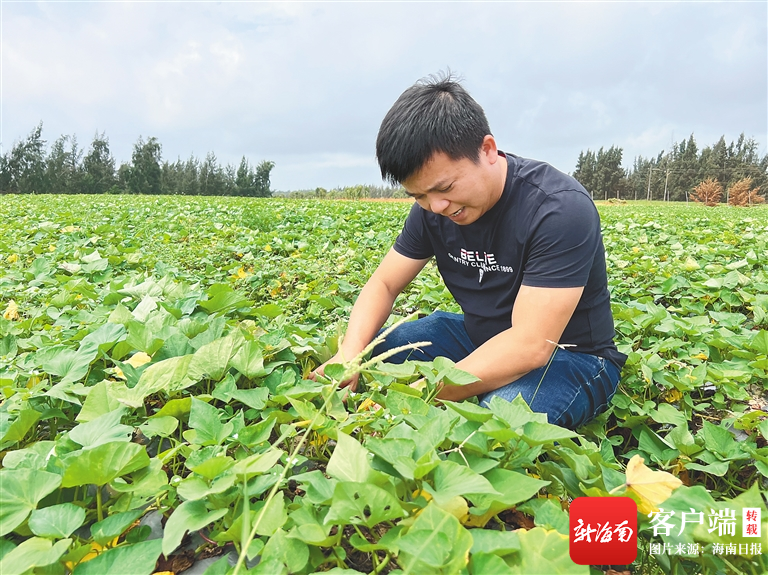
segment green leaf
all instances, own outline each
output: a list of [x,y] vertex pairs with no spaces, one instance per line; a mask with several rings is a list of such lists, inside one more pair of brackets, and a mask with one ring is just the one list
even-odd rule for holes
[[143,446],[134,443],[118,442],[109,442],[90,449],[85,449],[68,454],[61,459],[65,469],[62,481],[62,487],[72,487],[89,484],[104,485],[117,478],[147,466],[150,460]]
[[118,323],[105,323],[84,337],[81,342],[81,348],[88,348],[93,345],[101,352],[106,353],[114,344],[123,339],[127,331],[125,327]]
[[235,463],[234,459],[228,456],[215,456],[217,457],[212,457],[199,464],[190,467],[191,470],[200,475],[210,480],[213,479],[231,468]]
[[[0,424],[0,448],[9,446],[22,440],[26,435],[30,431],[40,418],[41,413],[34,409],[22,409],[18,414],[13,422],[9,422],[8,426]],[[6,413],[2,413],[0,416],[9,415]]]
[[49,456],[55,449],[56,443],[52,441],[39,441],[26,448],[10,451],[6,454],[2,461],[4,469],[18,469],[25,468],[42,470],[46,468]]
[[751,340],[748,346],[759,353],[764,355],[768,355],[768,331],[764,330],[760,330]]
[[555,531],[548,531],[536,526],[535,528],[527,531],[522,529],[516,531],[520,541],[521,549],[511,562],[509,573],[524,575],[551,575],[555,574],[590,575],[590,569],[588,565],[577,565],[570,559],[568,537]]
[[724,457],[731,457],[739,455],[741,451],[738,446],[733,434],[728,430],[722,427],[713,424],[705,420],[699,433],[703,440],[705,446],[709,451],[713,451]]
[[683,466],[687,469],[691,469],[701,471],[708,474],[723,477],[729,471],[729,463],[724,461],[717,461],[706,465],[702,465],[694,462],[685,462]]
[[101,381],[95,385],[90,389],[81,409],[76,418],[76,421],[83,423],[91,421],[96,418],[105,414],[111,412],[120,407],[119,401],[110,394],[108,388],[106,381]]
[[493,496],[503,495],[497,491],[486,478],[465,466],[445,460],[440,462],[434,472],[433,478],[434,482],[434,489],[427,483],[424,487],[431,494],[438,505],[446,503],[455,496],[460,495],[468,496],[482,494]]
[[500,556],[504,556],[520,550],[521,546],[519,538],[516,532],[512,531],[497,531],[489,529],[471,529],[470,533],[473,539],[473,545],[471,549],[471,554],[482,553],[494,554]]
[[498,556],[483,552],[472,554],[469,565],[469,573],[472,575],[507,575],[509,572],[509,568],[505,561]]
[[111,515],[100,522],[95,523],[90,526],[91,537],[100,545],[105,545],[121,535],[140,517],[144,514],[144,510],[135,510],[124,512]]
[[658,405],[657,409],[651,411],[649,414],[652,419],[658,423],[665,423],[672,424],[676,426],[680,426],[687,427],[687,420],[685,414],[666,402]]
[[123,545],[107,550],[95,558],[76,566],[73,575],[151,575],[154,571],[156,563],[161,551],[162,540],[156,539],[130,545]]
[[262,564],[268,565],[269,569],[261,572],[264,575],[276,575],[280,572],[274,569],[274,565],[270,566],[269,562],[276,562],[287,566],[289,573],[295,573],[300,572],[306,566],[310,556],[309,548],[304,542],[294,538],[288,538],[285,531],[281,529],[276,532],[267,542],[262,553]]
[[[288,534],[288,538],[296,538],[310,545],[326,547],[332,547],[335,543],[335,538],[329,536],[333,525],[324,525],[320,517],[321,513],[314,505],[308,506],[304,505],[291,513],[290,518],[294,526]],[[350,544],[355,545],[350,537]],[[352,537],[359,536],[356,532]]]
[[437,379],[441,380],[450,385],[465,385],[473,383],[479,380],[479,378],[471,374],[461,370],[455,367],[455,363],[450,359],[443,357],[436,357],[433,364],[438,370]]
[[272,469],[284,452],[280,449],[272,448],[263,453],[253,455],[238,461],[231,471],[242,479],[243,475],[247,480],[256,475],[262,474]]
[[256,508],[253,520],[253,526],[258,520],[258,525],[256,528],[256,534],[263,536],[271,536],[287,522],[287,515],[285,509],[285,501],[282,493],[278,492],[274,498],[264,505]]
[[35,508],[42,498],[51,493],[61,485],[62,479],[60,475],[38,470],[28,469],[0,469],[0,536],[4,536],[20,525]]
[[254,313],[271,319],[277,317],[283,313],[283,309],[279,305],[275,304],[265,304],[254,309],[253,311]]
[[306,491],[306,499],[314,505],[330,505],[335,490],[335,486],[338,482],[336,479],[328,478],[321,472],[316,470],[310,472],[297,475],[293,478],[301,485],[303,490]]
[[154,417],[163,417],[168,416],[176,418],[178,420],[182,420],[191,410],[192,397],[187,397],[183,398],[170,400],[156,413],[151,416]]
[[113,480],[110,484],[110,488],[117,492],[124,493],[130,492],[134,498],[150,497],[155,496],[163,490],[168,483],[168,477],[161,460],[157,458],[150,459],[150,465],[130,474],[130,483],[120,478]]
[[413,440],[402,438],[379,438],[367,436],[365,446],[368,450],[389,463],[393,463],[400,457],[410,458],[416,449],[416,444]]
[[84,523],[86,515],[85,509],[71,503],[65,503],[56,505],[33,511],[29,519],[29,526],[31,531],[36,535],[43,537],[50,537],[62,539],[68,537]]
[[238,401],[253,409],[260,410],[264,409],[267,400],[269,396],[269,392],[268,388],[252,388],[254,389],[236,390],[230,394],[231,399]]
[[170,416],[154,416],[144,421],[138,428],[146,437],[151,438],[156,436],[169,437],[177,429],[179,421],[175,418]]
[[258,342],[254,341],[247,341],[242,346],[230,360],[230,365],[249,379],[254,379],[266,376],[268,371],[264,370],[262,349]]
[[72,543],[72,539],[64,539],[54,544],[48,539],[34,537],[24,541],[4,556],[0,563],[0,572],[4,575],[21,575],[36,567],[43,567],[58,561]]
[[225,284],[216,284],[208,290],[209,300],[199,302],[199,306],[210,314],[214,314],[231,311],[239,308],[251,306],[252,302],[235,292],[232,288]]
[[450,574],[458,572],[467,565],[469,551],[472,546],[472,537],[468,531],[462,527],[457,518],[430,502],[418,517],[406,534],[399,537],[394,544],[401,550],[398,560],[404,568],[404,574],[439,573]]
[[162,553],[167,557],[179,546],[186,532],[199,530],[226,515],[228,508],[208,511],[205,502],[201,500],[185,501],[174,511],[166,523],[162,543]]
[[84,447],[95,447],[102,444],[115,441],[122,441],[126,442],[130,441],[133,430],[131,426],[123,425],[119,422],[127,410],[120,406],[118,409],[100,416],[88,422],[79,424],[70,431],[69,438],[76,443]]
[[384,521],[390,521],[403,517],[405,513],[396,497],[383,489],[368,483],[343,482],[336,485],[331,506],[325,520],[325,525],[335,523],[341,525],[349,524],[373,526]]
[[206,379],[218,381],[223,378],[229,366],[229,361],[239,349],[244,341],[242,336],[238,331],[225,337],[217,339],[199,348],[193,355],[188,367],[188,377],[195,381]]
[[237,478],[234,474],[230,474],[217,477],[210,483],[204,479],[198,476],[191,475],[178,483],[176,487],[178,495],[185,500],[199,500],[213,494],[222,493],[234,485]]
[[475,506],[469,510],[472,515],[480,515],[487,514],[494,515],[499,512],[531,498],[541,489],[551,483],[524,474],[504,469],[496,468],[488,472],[485,477],[489,482],[501,495],[497,496],[491,495],[482,495],[470,497]]
[[252,448],[269,440],[276,421],[273,417],[259,422],[257,424],[245,427],[238,432],[238,442],[247,447]]
[[192,398],[191,409],[189,419],[189,427],[197,432],[193,442],[200,445],[217,445],[222,443],[233,431],[233,427],[232,423],[221,423],[222,414],[216,408],[196,398]]
[[484,422],[492,418],[494,413],[488,409],[466,401],[460,402],[443,401],[444,405],[463,416],[469,421]]
[[523,426],[523,434],[522,438],[530,445],[547,444],[553,444],[558,441],[569,438],[575,437],[579,434],[571,430],[552,424],[544,422],[530,421]]
[[82,380],[86,375],[90,367],[90,363],[95,359],[98,354],[98,350],[94,348],[85,350],[79,350],[77,351],[61,346],[51,348],[47,348],[42,352],[43,358],[43,368],[45,372],[62,378],[60,383],[64,384],[71,383]]
[[489,408],[497,417],[508,424],[513,430],[520,428],[530,421],[537,421],[543,423],[547,423],[547,418],[546,414],[532,412],[530,408],[519,394],[511,403],[496,396],[492,397]]
[[338,435],[337,444],[329,461],[326,470],[327,474],[336,479],[343,481],[355,482],[359,483],[366,482],[373,471],[369,464],[370,459],[367,450],[354,439],[339,430]]
[[161,391],[168,393],[181,390],[197,382],[188,375],[189,364],[192,360],[192,354],[187,356],[173,357],[151,365],[142,372],[134,391],[141,401],[148,395]]
[[[713,543],[719,543],[724,545],[735,544],[738,549],[756,541],[756,537],[744,537],[742,530],[741,510],[745,508],[759,508],[760,524],[758,528],[763,537],[768,530],[768,511],[764,502],[764,491],[760,487],[759,482],[755,481],[749,489],[731,500],[716,501],[712,506],[698,507],[694,509],[704,511],[703,523],[696,524],[693,531],[693,536],[698,540]],[[708,518],[712,515],[718,515],[722,512],[732,512],[734,509],[737,520],[737,525],[735,536],[723,533],[718,529],[714,529]],[[665,510],[668,508],[665,501]]]

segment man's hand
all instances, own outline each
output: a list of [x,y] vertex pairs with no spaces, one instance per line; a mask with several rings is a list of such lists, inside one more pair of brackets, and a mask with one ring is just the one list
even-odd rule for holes
[[[325,377],[325,367],[330,364],[344,364],[344,358],[338,353],[332,357],[332,358],[321,365],[314,370],[308,375],[308,379],[315,381],[318,374]],[[340,382],[340,387],[343,388],[349,387],[349,391],[355,392],[356,390],[359,379],[359,373],[347,380]]]
[[530,371],[546,365],[554,349],[554,342],[558,342],[580,299],[584,288],[537,288],[523,285],[520,289],[512,314],[512,327],[491,338],[462,360],[456,363],[456,367],[478,377],[479,381],[463,386],[445,386],[437,395],[438,399],[457,401],[473,396],[485,394],[513,382]]

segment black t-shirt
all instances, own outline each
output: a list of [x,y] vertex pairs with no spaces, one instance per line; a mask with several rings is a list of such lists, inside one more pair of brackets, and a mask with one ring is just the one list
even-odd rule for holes
[[506,154],[508,168],[504,190],[498,202],[475,222],[463,226],[414,204],[394,247],[399,254],[412,259],[424,259],[434,256],[440,273],[447,287],[464,312],[465,327],[473,343],[478,346],[511,326],[511,312],[521,285],[536,287],[584,287],[583,293],[559,343],[575,345],[568,350],[596,355],[608,359],[621,368],[627,358],[616,349],[613,339],[615,335],[606,275],[605,257],[598,212],[589,194],[576,180],[545,163]]

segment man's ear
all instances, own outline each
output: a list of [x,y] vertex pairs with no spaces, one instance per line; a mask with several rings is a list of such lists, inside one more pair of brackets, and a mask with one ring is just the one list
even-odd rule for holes
[[495,164],[499,157],[498,150],[494,137],[489,134],[484,137],[480,150],[480,155],[481,159],[485,159],[489,164]]

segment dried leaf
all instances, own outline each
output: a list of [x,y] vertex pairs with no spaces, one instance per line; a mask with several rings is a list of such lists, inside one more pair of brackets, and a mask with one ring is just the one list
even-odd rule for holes
[[14,300],[10,300],[8,305],[2,317],[7,320],[19,320],[18,306]]
[[627,490],[638,496],[640,500],[638,507],[639,512],[645,514],[658,510],[657,506],[668,498],[673,490],[682,485],[682,481],[670,473],[662,471],[654,471],[644,465],[644,459],[637,454],[629,460],[626,471],[626,482]]
[[125,362],[133,367],[137,368],[147,363],[151,362],[152,358],[144,352],[138,352]]

